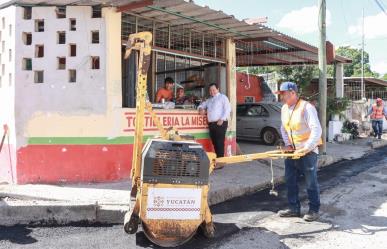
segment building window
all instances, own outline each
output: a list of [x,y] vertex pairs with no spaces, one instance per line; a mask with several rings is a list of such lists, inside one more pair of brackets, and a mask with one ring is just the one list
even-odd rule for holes
[[5,23],[5,17],[3,17],[2,20],[2,29],[5,29],[6,24]]
[[100,18],[102,17],[102,13],[101,6],[92,6],[92,18]]
[[13,61],[12,60],[12,51],[13,50],[9,49],[9,62]]
[[91,69],[100,69],[100,57],[98,56],[92,56],[91,59]]
[[69,27],[70,31],[76,31],[76,19],[71,19],[69,20],[70,24],[70,29]]
[[34,76],[34,82],[37,83],[43,83],[44,81],[44,72],[42,71],[35,71]]
[[5,41],[2,41],[2,53],[6,52],[5,51]]
[[36,45],[35,50],[35,56],[36,58],[40,58],[44,57],[44,45]]
[[64,57],[58,57],[58,70],[62,70],[66,69],[66,58]]
[[12,84],[12,73],[9,73],[9,86],[13,85]]
[[22,69],[24,70],[28,70],[28,71],[32,70],[32,59],[30,58],[23,58],[22,65]]
[[61,19],[66,18],[66,7],[64,6],[60,6],[56,8],[56,15],[58,19]]
[[76,70],[69,70],[69,82],[71,83],[75,83],[76,81]]
[[69,48],[70,52],[70,56],[73,57],[75,57],[77,52],[77,49],[76,44],[70,44]]
[[35,20],[35,32],[44,32],[44,20]]
[[57,43],[60,44],[65,44],[66,42],[66,33],[63,31],[58,31],[57,34]]
[[92,33],[92,43],[95,44],[99,44],[99,31],[94,31],[90,32]]
[[31,45],[32,43],[32,34],[30,33],[23,32],[22,36],[23,42],[25,45]]
[[12,36],[12,25],[9,25],[9,36]]
[[5,73],[5,64],[2,64],[2,74],[4,77]]
[[29,20],[32,18],[32,7],[24,7],[23,10],[24,11],[23,16],[24,19]]

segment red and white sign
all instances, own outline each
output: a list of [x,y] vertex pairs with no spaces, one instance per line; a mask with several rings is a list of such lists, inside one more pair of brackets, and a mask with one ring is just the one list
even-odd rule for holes
[[[207,117],[198,113],[183,112],[179,113],[169,112],[168,113],[164,112],[156,113],[156,115],[159,119],[161,123],[164,128],[173,127],[179,130],[185,130],[206,129],[208,128]],[[134,131],[135,125],[135,112],[126,112],[125,114],[126,124],[123,132],[129,132]],[[150,114],[146,112],[144,119],[144,131],[158,131],[156,124],[154,123]]]
[[201,197],[202,193],[202,189],[174,188],[149,188],[148,193],[146,219],[164,219],[171,220],[175,219],[192,220],[200,219]]

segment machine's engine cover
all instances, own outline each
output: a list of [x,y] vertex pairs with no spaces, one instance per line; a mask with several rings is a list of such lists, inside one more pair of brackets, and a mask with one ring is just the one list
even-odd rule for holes
[[143,183],[183,184],[206,185],[208,184],[209,174],[209,168],[210,164],[209,159],[201,144],[191,141],[173,141],[157,139],[148,140],[143,150],[142,179]]

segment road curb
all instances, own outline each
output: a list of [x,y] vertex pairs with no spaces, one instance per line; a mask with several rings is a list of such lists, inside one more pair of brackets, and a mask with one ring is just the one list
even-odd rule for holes
[[60,202],[50,203],[46,201],[32,201],[28,202],[20,201],[8,201],[0,200],[0,224],[5,226],[24,225],[64,225],[74,223],[78,223],[93,224],[97,223],[106,224],[119,224],[123,222],[125,212],[129,209],[129,205],[101,205],[97,203],[90,203],[74,204],[67,202]]
[[46,205],[13,205],[13,206],[5,204],[0,206],[0,223],[5,226],[20,225],[59,225],[77,222],[96,222],[96,206],[88,204],[82,205],[68,205],[64,204]]

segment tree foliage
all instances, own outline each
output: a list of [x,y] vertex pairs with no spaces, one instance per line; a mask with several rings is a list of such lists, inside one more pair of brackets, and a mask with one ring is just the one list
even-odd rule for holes
[[300,88],[303,88],[310,84],[313,78],[318,77],[318,69],[316,65],[285,65],[283,66],[277,66],[255,67],[249,67],[248,71],[247,69],[240,68],[239,71],[252,74],[264,74],[276,72],[278,74],[280,82],[289,81],[294,82],[298,84]]
[[280,76],[280,78],[284,81],[289,81],[296,82],[299,86],[302,90],[303,89],[310,84],[310,83],[314,78],[318,77],[318,69],[316,66],[312,65],[300,65],[296,66],[292,66],[282,67],[281,68],[278,72]]
[[[344,67],[344,76],[347,77],[361,77],[362,73],[362,53],[361,49],[351,48],[353,47],[347,46],[343,46],[345,47],[340,47],[336,50],[336,54],[342,56],[349,58],[353,61],[351,64],[345,64]],[[379,75],[375,72],[372,71],[369,62],[369,55],[365,50],[364,52],[364,76],[367,77],[378,77]]]
[[[295,82],[299,85],[301,89],[306,87],[310,83],[313,78],[318,78],[319,76],[318,65],[284,65],[282,66],[262,66],[258,67],[238,68],[238,71],[247,73],[252,74],[264,74],[276,72],[278,74],[280,82],[287,81],[291,81]],[[361,77],[362,66],[361,65],[361,49],[353,48],[349,46],[345,46],[336,49],[336,54],[342,56],[346,57],[352,60],[352,64],[344,64],[344,77]],[[369,62],[369,55],[365,50],[364,55],[364,77],[378,77],[381,76],[377,73],[372,71]],[[327,65],[327,78],[334,78],[334,65]],[[383,75],[383,79],[387,80],[387,74]]]

